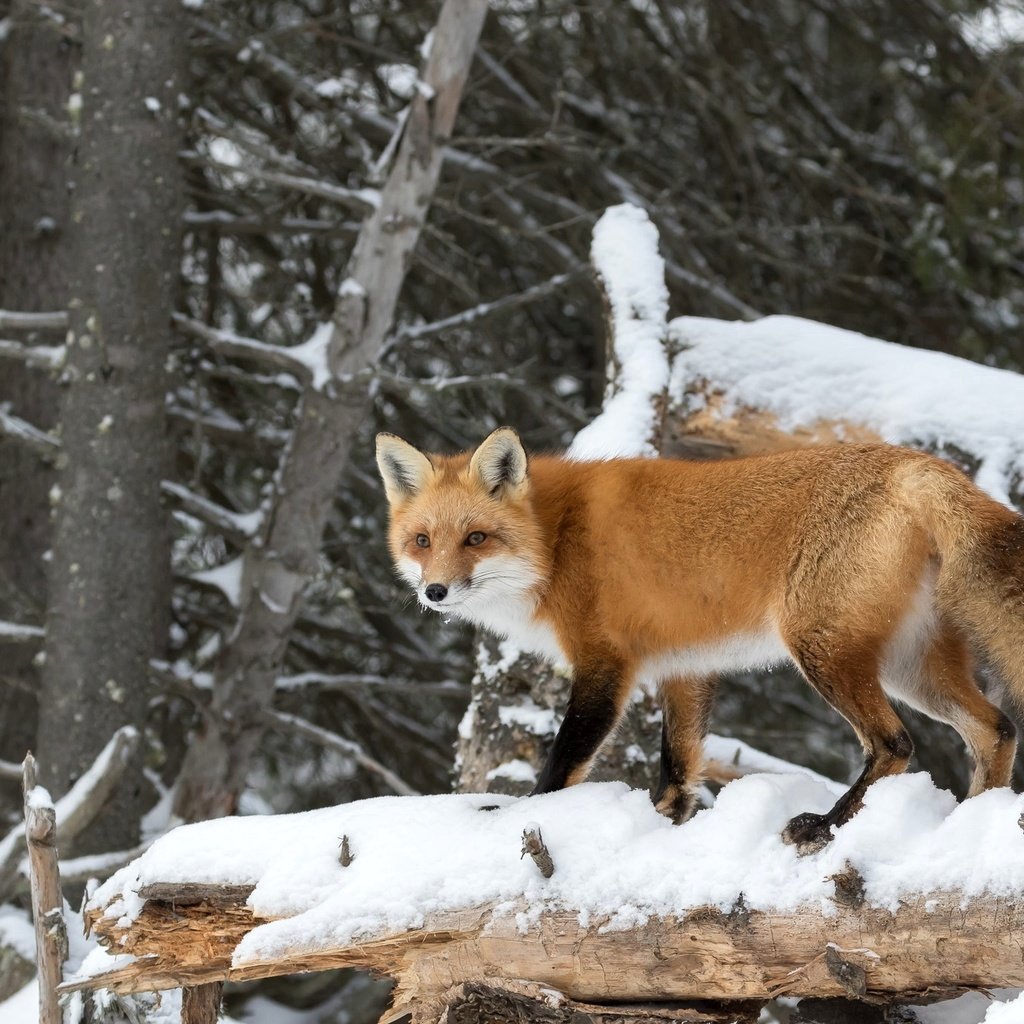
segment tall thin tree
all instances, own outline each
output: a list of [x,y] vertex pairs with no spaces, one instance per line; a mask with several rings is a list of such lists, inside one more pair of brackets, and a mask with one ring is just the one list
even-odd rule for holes
[[[81,128],[72,169],[73,185],[67,384],[61,410],[62,441],[56,526],[53,541],[39,750],[44,782],[60,793],[78,776],[118,725],[142,722],[146,708],[148,662],[165,644],[170,603],[169,543],[159,487],[173,456],[165,416],[172,310],[178,276],[182,187],[178,166],[180,98],[184,95],[185,46],[179,0],[88,0],[83,9],[83,60],[79,88]],[[138,827],[139,773],[129,771],[117,801],[118,815],[101,822],[105,844],[131,842]]]

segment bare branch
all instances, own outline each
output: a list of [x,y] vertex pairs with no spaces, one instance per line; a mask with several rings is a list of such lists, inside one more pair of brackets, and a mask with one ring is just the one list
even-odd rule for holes
[[301,718],[287,713],[268,709],[263,715],[268,723],[310,740],[320,746],[334,750],[350,758],[366,770],[377,776],[396,793],[403,795],[419,795],[419,791],[413,788],[393,772],[366,752],[359,744]]
[[8,437],[23,444],[33,450],[41,457],[48,460],[55,457],[61,446],[60,441],[47,432],[41,430],[24,420],[0,408],[0,437]]
[[23,362],[27,365],[38,368],[51,370],[59,368],[63,365],[66,353],[66,346],[38,346],[26,345],[12,340],[0,339],[0,358],[16,360]]
[[0,310],[0,330],[43,330],[48,329],[59,330],[66,329],[68,325],[68,313],[63,310],[48,312],[24,312]]
[[[3,621],[0,621],[0,644],[7,643],[35,643],[45,638],[45,629],[41,627]],[[18,765],[16,777],[21,778],[21,769]]]
[[162,492],[175,500],[178,506],[183,510],[214,527],[239,546],[252,537],[259,528],[261,513],[236,513],[172,481],[164,480],[161,484]]
[[536,301],[556,292],[569,283],[583,276],[587,269],[587,263],[580,262],[568,271],[554,276],[547,280],[524,290],[471,308],[438,321],[417,325],[403,325],[393,333],[387,344],[388,350],[401,342],[431,336],[453,328],[466,327],[490,316]]
[[247,360],[288,373],[304,383],[309,381],[311,374],[309,366],[292,354],[288,348],[263,342],[238,335],[233,332],[212,327],[192,318],[176,313],[173,318],[176,327],[184,333],[202,340],[212,351],[225,358]]

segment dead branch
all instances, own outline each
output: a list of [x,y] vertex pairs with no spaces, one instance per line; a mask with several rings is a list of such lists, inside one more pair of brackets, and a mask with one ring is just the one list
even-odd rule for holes
[[418,795],[418,791],[412,787],[397,775],[366,752],[360,744],[340,736],[333,732],[292,714],[268,709],[264,714],[269,723],[310,740],[318,745],[338,752],[353,760],[362,767],[378,777],[395,792],[402,795]]
[[66,311],[62,310],[47,312],[23,312],[0,310],[0,330],[62,330],[68,327],[68,316]]
[[[45,636],[45,629],[41,627],[11,622],[0,621],[0,644],[7,643],[35,643],[41,641]],[[22,772],[19,765],[16,774],[20,780]]]
[[41,430],[19,417],[0,409],[0,436],[7,437],[20,443],[33,450],[46,461],[55,458],[61,447],[60,441],[49,433]]
[[226,537],[240,546],[253,536],[258,526],[259,515],[234,512],[172,481],[161,481],[161,492],[174,500],[178,507],[218,530]]
[[39,980],[39,1024],[61,1024],[62,1018],[56,990],[62,981],[63,965],[68,953],[68,938],[62,910],[63,903],[56,845],[57,839],[56,813],[47,793],[36,785],[36,761],[30,752],[25,759],[23,769],[25,820],[24,830],[27,842],[32,908],[36,940],[36,957]]
[[66,352],[65,346],[44,346],[28,345],[12,340],[0,339],[0,359],[9,359],[19,361],[30,367],[47,370],[59,369],[63,364]]

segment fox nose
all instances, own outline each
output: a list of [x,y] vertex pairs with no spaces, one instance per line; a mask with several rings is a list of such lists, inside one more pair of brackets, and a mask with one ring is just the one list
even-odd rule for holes
[[441,584],[435,583],[427,586],[425,590],[425,594],[429,601],[437,603],[441,602],[446,596],[448,592],[448,588]]

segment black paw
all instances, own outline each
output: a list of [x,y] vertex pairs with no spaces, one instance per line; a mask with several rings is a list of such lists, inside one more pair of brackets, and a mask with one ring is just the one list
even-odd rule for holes
[[803,856],[820,851],[832,840],[831,824],[827,816],[808,812],[794,817],[786,826],[782,833],[782,840],[788,844],[796,846],[798,853]]
[[695,794],[688,790],[684,790],[673,784],[669,784],[661,790],[653,795],[652,799],[657,811],[671,820],[675,824],[681,824],[691,817],[696,807],[696,799]]

